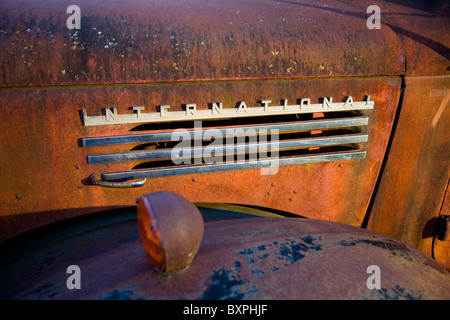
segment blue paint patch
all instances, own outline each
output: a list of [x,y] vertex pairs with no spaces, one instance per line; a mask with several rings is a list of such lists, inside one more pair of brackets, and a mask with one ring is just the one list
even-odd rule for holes
[[315,239],[316,238],[314,238],[309,235],[301,238],[304,242],[308,244],[312,244]]
[[264,274],[264,271],[261,269],[255,269],[251,271],[253,275],[254,274],[260,274],[260,275]]
[[303,240],[298,242],[294,240],[286,239],[282,242],[275,241],[271,243],[256,246],[256,247],[247,248],[238,252],[237,255],[241,255],[245,257],[247,263],[251,264],[255,263],[255,260],[263,260],[271,256],[271,254],[277,259],[285,261],[285,266],[291,265],[306,256],[302,253],[312,250],[319,251],[322,249],[321,245],[313,243],[317,239],[310,236],[306,236],[299,239]]
[[280,252],[279,250],[280,255],[279,259],[286,261],[285,266],[291,265],[299,260],[304,259],[305,255],[299,252],[303,251],[304,252],[308,250],[308,248],[303,244],[293,242],[295,243],[286,244],[282,244],[280,247]]
[[267,257],[271,254],[268,253],[264,253],[266,254],[263,254],[259,257],[262,259],[268,258]]
[[[321,239],[320,237],[314,238],[310,236],[306,236],[297,241],[289,239],[255,246],[241,250],[236,253],[236,259],[233,263],[234,267],[228,268],[224,266],[218,270],[214,270],[210,278],[210,285],[204,292],[200,298],[212,300],[244,299],[249,294],[257,291],[258,287],[249,285],[253,277],[262,277],[266,274],[276,272],[283,269],[285,267],[289,266],[306,257],[304,253],[311,250],[318,251],[322,250],[322,246],[314,242]],[[243,279],[241,276],[243,270],[250,273],[249,279]],[[278,261],[282,261],[281,265]]]
[[251,254],[255,251],[254,250],[247,248],[249,249],[245,249],[240,252],[242,254]]
[[239,291],[236,287],[244,284],[244,281],[238,279],[234,276],[230,270],[225,270],[223,266],[222,268],[218,270],[213,272],[212,276],[210,277],[211,283],[210,285],[200,298],[200,299],[213,300],[240,300],[244,298],[244,293]]
[[101,300],[143,300],[143,298],[137,298],[134,296],[134,292],[131,290],[119,290],[115,289],[115,290],[110,292],[104,296],[102,296],[98,299]]
[[380,300],[398,300],[402,299],[409,300],[422,300],[423,298],[421,293],[416,293],[408,290],[408,289],[400,287],[398,284],[388,289],[384,288],[377,290],[378,295],[380,296]]
[[350,242],[350,241],[343,240],[339,242],[339,245],[344,246],[344,247],[355,246],[357,242],[353,241]]

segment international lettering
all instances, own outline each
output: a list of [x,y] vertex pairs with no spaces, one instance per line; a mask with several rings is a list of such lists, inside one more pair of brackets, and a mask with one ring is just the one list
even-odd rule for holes
[[349,96],[342,102],[335,102],[332,97],[324,97],[317,103],[311,103],[311,98],[302,98],[297,100],[295,104],[289,103],[288,99],[281,99],[279,104],[274,104],[271,100],[263,99],[257,101],[256,105],[251,106],[245,101],[238,101],[234,107],[225,107],[222,102],[211,102],[205,107],[199,108],[196,103],[189,103],[181,104],[183,111],[172,111],[170,105],[158,105],[159,112],[145,112],[146,106],[132,106],[131,112],[122,114],[118,112],[117,107],[105,108],[102,115],[88,115],[86,109],[82,109],[84,125],[87,126],[106,125],[136,123],[146,123],[191,120],[191,121],[200,120],[258,116],[288,114],[296,114],[322,112],[349,111],[356,110],[373,109],[375,102],[370,100],[370,95],[367,95],[363,101],[354,101],[353,97]]

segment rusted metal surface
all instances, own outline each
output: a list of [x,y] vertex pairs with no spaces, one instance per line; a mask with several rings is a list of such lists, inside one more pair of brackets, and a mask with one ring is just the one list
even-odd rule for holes
[[[325,4],[317,0],[291,1],[276,0],[214,1],[188,0],[180,4],[177,0],[131,1],[115,1],[106,5],[102,1],[81,0],[76,3],[81,8],[81,30],[69,30],[66,25],[68,5],[64,2],[52,1],[1,1],[0,44],[3,49],[0,62],[3,68],[0,87],[157,82],[199,80],[317,77],[342,76],[420,74],[448,74],[448,50],[450,40],[445,28],[449,22],[448,16],[439,16],[439,12],[429,12],[417,7],[418,0],[403,6],[392,2],[362,1],[355,3],[336,1]],[[382,11],[382,30],[369,30],[365,24],[369,16],[365,11],[372,4],[378,4]]]
[[[401,81],[394,77],[374,78],[319,79],[301,80],[195,83],[92,87],[75,87],[56,89],[5,89],[0,96],[0,106],[4,120],[0,134],[0,155],[1,179],[8,182],[0,186],[1,220],[1,235],[3,239],[56,219],[66,218],[68,213],[75,215],[75,210],[135,205],[134,199],[143,194],[161,190],[173,191],[184,196],[193,202],[217,202],[256,205],[292,212],[303,216],[357,225],[362,223],[384,154],[398,102]],[[200,108],[206,108],[211,101],[222,101],[227,105],[233,105],[238,101],[247,101],[250,105],[261,99],[271,99],[277,101],[284,98],[292,102],[301,97],[310,97],[313,102],[324,96],[333,96],[335,101],[343,101],[348,94],[359,100],[369,94],[375,103],[374,110],[367,112],[370,118],[367,132],[369,139],[365,146],[368,151],[366,159],[281,167],[274,176],[262,176],[259,169],[255,169],[147,179],[145,186],[138,188],[116,189],[89,185],[88,177],[93,173],[125,171],[140,163],[113,163],[88,165],[86,157],[92,152],[90,148],[81,147],[81,137],[121,135],[140,132],[129,132],[133,125],[120,125],[93,127],[83,127],[80,110],[87,108],[88,114],[98,114],[102,108],[117,107],[119,113],[127,113],[132,105],[145,106],[149,112],[156,112],[160,104],[170,104],[174,110],[182,110],[182,103],[195,101]],[[130,151],[124,149],[124,145],[103,147],[95,147],[98,153]]]
[[405,54],[405,67],[406,75],[411,76],[440,75],[450,75],[450,34],[447,29],[450,24],[450,1],[401,1],[389,1],[379,4],[382,13],[383,25],[381,30],[385,31],[388,28],[396,33],[399,38],[401,39]]
[[[117,1],[79,0],[83,25],[79,31],[66,29],[67,4],[59,1],[5,1],[0,2],[0,44],[3,50],[0,56],[1,73],[0,116],[3,124],[0,133],[0,179],[4,182],[0,188],[0,240],[48,223],[110,207],[129,206],[141,194],[165,189],[179,193],[196,202],[224,202],[266,206],[308,217],[358,225],[362,223],[379,171],[394,118],[400,90],[400,78],[385,76],[414,75],[448,75],[450,36],[446,29],[450,22],[444,2],[434,8],[425,1],[354,2],[336,1],[325,3],[315,0],[293,1],[172,1]],[[306,96],[316,100],[324,96],[332,96],[339,100],[348,95],[360,98],[369,93],[377,104],[370,121],[367,159],[363,160],[283,167],[275,176],[261,176],[259,169],[152,179],[141,189],[109,190],[87,184],[90,174],[131,169],[123,164],[100,164],[88,166],[85,159],[90,151],[80,147],[81,137],[128,134],[132,126],[122,125],[93,128],[82,127],[82,110],[87,109],[88,114],[99,114],[102,108],[115,107],[122,113],[130,112],[130,106],[146,106],[148,112],[156,112],[161,104],[170,104],[173,110],[182,110],[181,104],[194,102],[203,108],[212,101],[220,100],[229,105],[242,101],[296,99]],[[389,179],[404,167],[387,170],[391,177],[383,177],[380,194],[388,200],[383,205],[376,199],[374,208],[385,208],[368,222],[371,227],[396,236],[430,253],[430,238],[419,239],[423,225],[436,215],[437,198],[442,195],[441,180],[435,177],[441,168],[448,180],[448,168],[427,158],[426,166],[411,164],[408,172],[432,172],[438,190],[427,205],[414,206],[415,200],[424,203],[424,192],[417,200],[415,191],[402,191],[403,187],[393,193],[411,197],[404,208],[390,195],[397,182]],[[373,4],[379,5],[382,13],[382,30],[368,30],[366,8]],[[435,159],[442,159],[448,148],[434,141],[427,131],[424,135]],[[432,120],[440,128],[449,108],[437,108]],[[404,99],[420,113],[424,110],[420,96]],[[410,133],[406,124],[400,126],[397,142]],[[399,173],[400,184],[406,186],[415,178]],[[429,183],[424,173],[414,186]],[[408,157],[417,144],[401,149]],[[108,151],[128,152],[123,146],[116,146]],[[420,86],[414,86],[408,92],[424,92]],[[389,208],[403,209],[396,216]],[[428,210],[422,217],[417,208]],[[411,163],[400,154],[403,163]],[[432,151],[445,150],[436,156]],[[415,213],[407,217],[409,208]]]
[[375,231],[397,238],[419,248],[428,254],[432,255],[433,228],[429,225],[439,216],[450,175],[450,138],[448,131],[450,124],[450,111],[448,104],[450,93],[450,77],[423,77],[411,78],[407,77],[404,97],[392,144],[389,151],[386,166],[383,172],[368,223],[368,228]]
[[[164,274],[158,273],[150,268],[140,238],[134,209],[129,209],[126,219],[112,212],[105,215],[110,221],[94,220],[90,225],[71,223],[64,228],[58,227],[13,250],[2,252],[0,277],[2,285],[0,296],[4,299],[275,299],[448,299],[450,294],[450,275],[438,264],[419,250],[397,240],[367,230],[329,222],[296,218],[277,218],[233,216],[230,212],[216,210],[208,214],[202,209],[205,221],[205,233],[197,255],[189,268],[179,272]],[[81,290],[69,290],[66,286],[68,265],[78,265],[81,271]],[[379,266],[381,283],[380,289],[368,289],[367,282],[372,273],[367,271],[370,265]]]
[[161,272],[168,272],[186,268],[190,265],[196,254],[202,239],[204,225],[202,217],[197,207],[185,198],[175,193],[165,191],[161,191],[141,196],[137,200],[137,215],[141,240],[151,265]]

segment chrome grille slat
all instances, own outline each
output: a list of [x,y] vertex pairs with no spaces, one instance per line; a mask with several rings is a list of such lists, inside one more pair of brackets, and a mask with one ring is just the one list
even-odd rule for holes
[[[256,160],[258,161],[238,162],[204,165],[180,166],[171,167],[129,171],[108,173],[103,173],[102,177],[104,181],[123,181],[135,179],[149,178],[169,176],[191,174],[206,173],[211,172],[235,170],[259,168],[268,167],[272,165],[271,160]],[[297,157],[282,158],[278,159],[277,165],[280,166],[302,164],[342,160],[363,159],[366,155],[366,151],[358,151],[354,152],[348,152]]]
[[[290,123],[278,123],[252,126],[238,127],[248,131],[254,129],[252,130],[258,131],[263,129],[272,130],[278,130],[280,134],[289,132],[293,132],[315,130],[324,130],[329,129],[362,126],[368,125],[368,117],[355,117],[353,118],[347,118],[324,120],[301,121]],[[120,136],[94,137],[82,138],[81,141],[83,147],[91,147],[115,145],[126,144],[135,144],[159,142],[166,142],[172,140],[172,132],[164,132],[160,133],[152,133],[125,135]],[[214,128],[220,131],[223,136],[226,136],[228,130],[234,128],[230,127],[225,128]],[[190,130],[191,135],[192,139],[194,130]],[[202,133],[209,128],[205,128],[204,130],[200,130]]]
[[[226,145],[209,147],[214,149],[214,155],[227,155],[241,153],[257,152],[262,146],[267,148],[267,150],[277,151],[293,149],[329,146],[367,142],[368,135],[355,134],[351,135],[327,137],[311,138],[291,140],[282,140],[275,143],[271,142],[263,143],[257,143],[237,144],[229,146]],[[171,159],[172,153],[172,149],[161,149],[163,150],[142,151],[138,151],[116,154],[92,155],[88,156],[88,163],[92,164],[118,162],[154,160],[167,160]],[[187,154],[194,155],[198,154],[202,155],[204,150],[209,146],[204,147],[198,147],[183,149]]]

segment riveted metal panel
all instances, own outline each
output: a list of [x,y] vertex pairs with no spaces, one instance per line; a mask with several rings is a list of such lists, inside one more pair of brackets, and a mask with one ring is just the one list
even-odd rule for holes
[[[375,78],[320,79],[298,80],[195,83],[103,86],[99,87],[75,87],[4,90],[0,98],[3,121],[0,142],[2,151],[0,158],[2,184],[0,198],[2,205],[2,237],[46,223],[99,208],[132,205],[135,198],[144,193],[165,190],[176,192],[195,202],[218,202],[257,205],[288,211],[304,216],[360,225],[363,219],[382,161],[398,102],[401,80],[394,77]],[[306,96],[316,103],[323,97],[333,97],[333,101],[344,101],[348,95],[358,101],[369,95],[374,102],[373,110],[364,111],[369,119],[365,129],[369,140],[363,144],[368,155],[363,159],[281,166],[275,175],[261,175],[261,169],[238,170],[148,179],[145,187],[122,190],[89,185],[87,180],[92,173],[98,174],[131,170],[143,161],[88,164],[87,156],[93,154],[128,152],[138,144],[83,147],[81,139],[90,137],[115,136],[145,133],[149,131],[129,131],[137,125],[125,124],[102,126],[83,126],[82,109],[87,109],[89,115],[99,113],[103,108],[116,107],[120,113],[128,113],[130,106],[144,106],[148,112],[156,112],[160,104],[170,104],[174,110],[182,110],[182,103],[195,101],[199,108],[207,108],[210,101],[222,101],[227,106],[235,106],[237,101],[246,101],[250,107],[262,99],[295,101]]]

